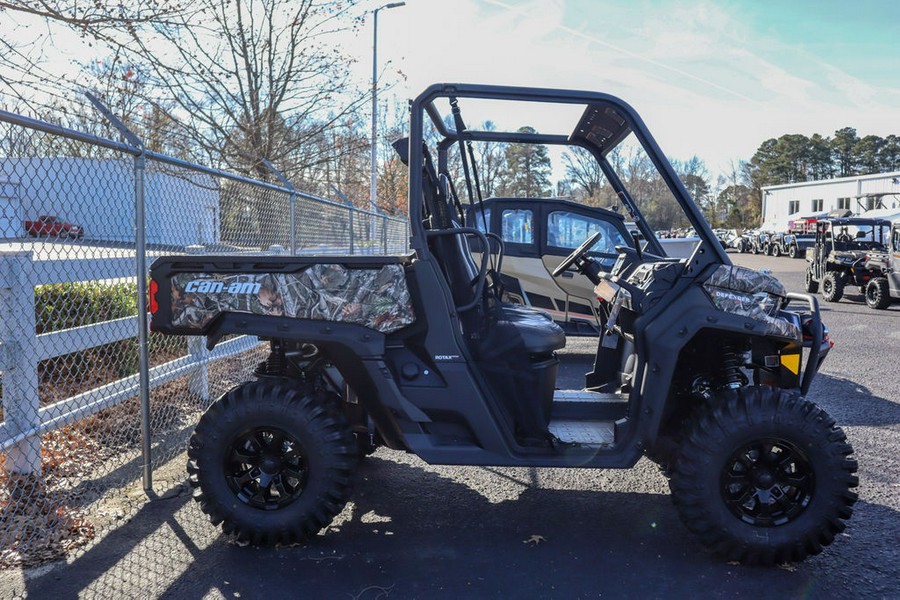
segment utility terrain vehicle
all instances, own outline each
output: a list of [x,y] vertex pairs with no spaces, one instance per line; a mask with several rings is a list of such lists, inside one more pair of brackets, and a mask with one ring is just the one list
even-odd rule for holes
[[856,285],[864,295],[868,285],[873,278],[873,271],[866,266],[869,254],[887,252],[887,237],[891,221],[884,219],[853,217],[818,220],[816,224],[816,237],[814,246],[807,250],[806,292],[815,293],[821,287],[822,297],[829,302],[837,302],[843,297],[846,285]]
[[815,246],[815,234],[794,231],[790,231],[786,233],[777,233],[772,236],[770,242],[771,254],[776,257],[786,255],[793,259],[805,257],[806,250]]
[[750,237],[749,252],[756,254],[762,254],[767,255],[771,254],[771,238],[773,234],[770,232],[756,232]]
[[893,220],[888,245],[885,252],[871,252],[867,253],[864,266],[869,272],[871,277],[864,290],[866,303],[872,309],[885,309],[894,301],[900,299],[900,220]]
[[[411,103],[410,137],[394,145],[409,168],[411,252],[403,256],[321,257],[176,256],[159,259],[152,268],[152,329],[165,333],[206,336],[210,348],[226,334],[256,335],[270,342],[270,357],[257,368],[256,378],[225,393],[204,413],[190,441],[188,472],[201,508],[226,532],[253,543],[286,543],[315,536],[347,503],[357,460],[376,445],[413,453],[433,464],[629,469],[644,455],[659,463],[669,477],[674,503],[685,525],[708,547],[731,560],[767,564],[798,560],[832,542],[852,513],[857,467],[845,435],[825,411],[804,397],[831,345],[813,296],[788,293],[774,277],[733,265],[634,109],[615,97],[599,93],[456,84],[431,86]],[[604,320],[593,368],[579,390],[556,390],[557,352],[567,343],[561,328],[540,311],[502,301],[502,241],[471,223],[454,189],[463,188],[476,210],[481,196],[473,146],[490,143],[564,146],[594,160],[645,239],[647,247],[622,244],[608,273],[587,252],[599,239],[596,231],[553,268],[556,277],[573,267],[595,284]],[[655,166],[654,202],[678,211],[701,239],[689,259],[667,258],[640,206],[609,155],[618,148]],[[544,124],[542,134],[527,128],[485,131],[466,127],[462,110],[473,123],[497,114]],[[465,183],[452,181],[453,164],[467,174]],[[487,251],[473,261],[470,242]]]
[[[602,232],[599,239],[588,251],[590,257],[606,272],[612,267],[618,254],[615,247],[634,245],[623,215],[614,211],[556,198],[503,198],[488,198],[467,210],[466,223],[475,223],[480,230],[496,234],[503,242],[503,269],[499,276],[504,292],[501,301],[533,307],[548,313],[568,335],[598,335],[601,327],[600,310],[592,282],[573,267],[554,278],[551,273],[565,257],[596,231]],[[469,240],[477,262],[481,250],[476,240]]]

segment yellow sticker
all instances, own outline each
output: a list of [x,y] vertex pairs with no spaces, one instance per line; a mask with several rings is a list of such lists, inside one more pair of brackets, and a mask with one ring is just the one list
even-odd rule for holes
[[791,372],[795,374],[799,374],[800,366],[800,354],[786,354],[780,356],[781,364]]

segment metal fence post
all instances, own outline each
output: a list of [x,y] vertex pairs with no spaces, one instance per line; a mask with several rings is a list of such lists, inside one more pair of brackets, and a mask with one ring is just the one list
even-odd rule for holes
[[386,255],[388,254],[388,221],[386,216],[382,216],[382,236],[383,254]]
[[145,206],[145,183],[144,178],[146,163],[145,149],[141,140],[98,99],[89,93],[85,93],[86,97],[103,116],[122,134],[126,141],[134,147],[134,197],[135,219],[135,245],[138,322],[139,394],[141,413],[142,451],[143,465],[143,486],[145,491],[152,490],[152,470],[149,386],[148,303],[146,256]]
[[[9,437],[37,429],[40,425],[35,321],[34,288],[30,280],[32,257],[31,252],[0,253],[0,275],[2,282],[0,289],[0,356],[2,357],[3,391],[2,399],[5,423],[11,428]],[[7,451],[5,470],[11,473],[41,474],[40,435],[32,435],[18,442]]]
[[143,486],[145,491],[152,490],[152,469],[150,413],[149,386],[148,306],[145,224],[145,190],[144,181],[146,158],[143,151],[134,158],[135,212],[135,226],[138,326],[139,364],[140,371],[139,380],[141,415],[143,470]]
[[349,252],[351,255],[355,253],[354,240],[354,209],[349,208]]
[[291,256],[296,255],[295,218],[295,213],[296,195],[294,186],[268,159],[261,159],[263,163],[269,170],[281,183],[289,193],[290,202],[289,207],[289,223],[290,229],[289,233],[290,249]]
[[296,195],[292,189],[290,196],[290,250],[291,256],[296,256],[297,251],[296,234]]

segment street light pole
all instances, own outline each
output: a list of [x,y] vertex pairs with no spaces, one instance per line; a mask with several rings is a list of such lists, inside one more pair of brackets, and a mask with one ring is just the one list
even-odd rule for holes
[[406,2],[393,2],[377,8],[373,12],[373,60],[372,83],[372,113],[371,136],[371,166],[370,199],[372,213],[370,232],[370,241],[375,239],[377,223],[377,180],[377,81],[378,74],[377,49],[377,37],[378,11],[385,9],[389,9],[404,6]]

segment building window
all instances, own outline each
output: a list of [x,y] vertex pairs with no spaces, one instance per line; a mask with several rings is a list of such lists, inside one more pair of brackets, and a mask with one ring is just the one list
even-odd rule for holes
[[798,212],[799,212],[799,200],[791,200],[788,204],[788,214],[794,214]]
[[837,198],[837,204],[836,209],[851,210],[851,199],[848,197],[844,197],[842,198]]
[[823,209],[823,199],[813,199],[812,202],[812,212],[821,212]]
[[865,198],[865,202],[866,210],[871,210],[875,209],[882,208],[881,199],[882,198],[870,196]]

